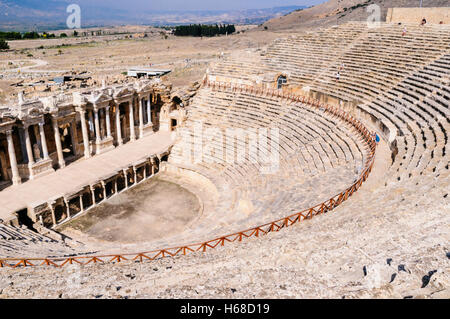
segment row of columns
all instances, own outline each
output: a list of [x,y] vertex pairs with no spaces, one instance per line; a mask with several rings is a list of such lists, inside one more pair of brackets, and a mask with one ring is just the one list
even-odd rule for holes
[[[108,139],[112,138],[110,112],[110,105],[103,108],[99,108],[94,107],[93,112],[94,116],[95,138],[96,144],[101,144],[102,138],[100,131],[100,117],[99,112],[103,109],[105,110],[106,134],[106,138]],[[147,113],[147,123],[144,124],[143,106],[144,107],[143,99],[139,99],[139,138],[143,138],[145,125],[151,125],[151,102],[149,98],[146,103]],[[88,128],[85,119],[86,110],[79,110],[81,119],[81,123],[83,136],[83,140],[85,152],[85,157],[88,158],[91,156],[90,152]],[[120,104],[118,104],[115,111],[116,131],[116,141],[119,146],[124,144],[123,143],[120,114]],[[134,121],[134,104],[132,100],[128,101],[129,105],[130,135],[130,141],[135,141],[136,137]]]
[[[79,196],[79,204],[80,210],[77,214],[82,214],[88,207],[91,208],[99,204],[108,198],[106,186],[109,182],[113,182],[113,191],[110,195],[118,194],[129,189],[130,185],[128,181],[128,172],[129,168],[121,170],[123,171],[108,181],[101,181],[85,188],[86,191],[80,193],[71,199],[65,198],[59,199],[57,202],[65,205],[66,212],[66,216],[64,220],[57,220],[55,211],[58,204],[51,204],[49,205],[53,226],[59,225],[71,219],[76,215],[71,215],[70,206],[70,201],[71,201]],[[158,164],[151,158],[150,171],[147,175],[147,164],[140,167],[133,167],[133,185],[139,182],[137,172],[139,168],[143,168],[143,178],[140,182],[144,181],[155,175],[156,169],[159,169],[159,160]],[[101,185],[103,199],[98,200],[96,198],[96,186],[98,186]],[[83,200],[83,196],[88,193],[91,197],[91,204],[85,207]],[[121,175],[124,179],[124,188],[119,190],[118,180]],[[41,224],[44,226],[43,215],[39,216]]]
[[[12,179],[13,185],[21,184],[21,179],[18,167],[17,159],[14,144],[12,133],[14,131],[11,129],[6,131],[6,134],[8,146],[8,153],[10,161],[12,175]],[[24,130],[25,144],[28,160],[28,166],[30,170],[30,178],[34,178],[33,177],[32,167],[36,162],[32,146],[29,131],[30,124],[24,126]],[[55,142],[57,150],[58,162],[60,168],[65,168],[65,162],[62,147],[61,138],[57,119],[53,119],[52,123],[54,132]],[[39,127],[39,133],[43,156],[44,161],[50,159],[46,140],[44,127],[45,123],[41,122],[37,124]]]
[[54,136],[57,150],[58,161],[60,169],[65,167],[65,162],[63,154],[61,139],[58,123],[57,119],[53,119],[52,123],[53,123]]
[[[14,185],[20,184],[21,180],[15,150],[12,132],[12,127],[6,133],[12,176],[12,181]],[[52,124],[57,153],[59,167],[63,169],[66,165],[64,158],[59,128],[58,119],[52,118]],[[151,125],[151,102],[149,98],[146,103],[147,111],[147,123],[144,125],[144,116],[143,112],[144,104],[144,99],[139,98],[139,138],[143,137],[145,125]],[[84,154],[85,158],[91,157],[88,128],[85,118],[86,110],[82,109],[79,112],[81,119],[81,124],[84,148]],[[25,144],[28,160],[28,165],[30,169],[30,178],[32,178],[32,166],[36,163],[31,142],[29,131],[29,124],[24,127]],[[50,160],[44,129],[44,122],[38,123],[41,146],[44,160]],[[130,134],[130,140],[135,142],[136,138],[134,120],[134,103],[130,99],[129,104]],[[123,141],[122,136],[119,104],[116,108],[116,136],[118,145],[122,145]],[[94,121],[96,136],[96,144],[101,143],[99,109],[94,109]],[[112,138],[110,116],[110,105],[105,106],[106,138]],[[76,149],[76,144],[72,146]]]

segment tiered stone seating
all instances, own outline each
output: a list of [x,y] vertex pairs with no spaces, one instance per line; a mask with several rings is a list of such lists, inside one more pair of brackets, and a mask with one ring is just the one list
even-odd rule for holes
[[396,127],[399,135],[396,139],[398,153],[391,169],[395,172],[390,179],[396,181],[415,176],[420,176],[424,174],[440,174],[444,168],[448,170],[449,155],[449,149],[448,132],[450,128],[450,112],[448,108],[448,103],[450,96],[448,71],[450,67],[450,55],[446,54],[441,58],[429,64],[422,69],[406,78],[395,87],[379,96],[376,101],[362,105],[362,109],[385,122],[389,122]]
[[216,76],[219,81],[221,77],[228,78],[232,78],[239,81],[254,81],[258,77],[263,76],[269,69],[264,65],[263,58],[261,55],[254,51],[247,51],[242,53],[229,55],[215,63],[212,63],[209,70],[210,74]]
[[300,35],[278,40],[268,47],[266,52],[264,61],[272,70],[287,71],[290,73],[290,81],[297,83],[306,85],[314,81],[321,73],[339,60],[340,56],[360,39],[367,36],[367,29],[361,24],[349,23],[336,28],[321,29]]
[[[343,51],[333,64],[328,65],[312,83],[304,83],[313,89],[345,100],[354,100],[365,101],[375,99],[380,92],[384,92],[397,85],[397,83],[429,62],[438,58],[449,49],[450,30],[448,28],[432,27],[425,29],[415,25],[407,25],[408,31],[405,36],[401,36],[403,26],[395,25],[383,25],[379,28],[368,29],[364,36],[357,38]],[[335,81],[337,73],[343,62],[344,64],[339,82]]]
[[[421,27],[416,25],[407,25],[408,33],[402,36],[404,25],[384,24],[377,28],[368,28],[366,23],[358,23],[354,22],[331,28],[322,29],[304,33],[284,39],[277,40],[261,53],[254,53],[253,58],[249,58],[249,53],[243,53],[241,57],[235,54],[214,66],[209,75],[223,78],[253,80],[259,77],[260,82],[268,79],[260,74],[274,73],[273,74],[287,73],[289,85],[304,87],[348,101],[358,101],[362,102],[375,99],[381,92],[387,91],[408,75],[413,73],[431,61],[437,59],[449,49],[450,30],[444,26]],[[336,83],[336,74],[340,70],[340,80]]]
[[32,231],[25,227],[16,227],[0,224],[0,255],[2,258],[33,257],[39,257],[46,256],[51,257],[70,256],[76,254],[76,252],[80,253],[80,250],[69,246],[62,241],[58,241]]
[[[217,206],[213,212],[205,212],[200,220],[188,232],[191,237],[193,233],[199,238],[207,238],[269,221],[315,205],[335,194],[337,189],[344,189],[354,182],[363,169],[367,151],[364,144],[348,124],[321,111],[310,106],[269,96],[234,91],[230,89],[216,91],[209,88],[202,88],[188,111],[189,120],[185,129],[191,140],[184,140],[176,145],[172,151],[170,162],[176,165],[193,170],[208,177],[215,183],[220,195]],[[221,156],[231,150],[224,140],[210,140],[208,133],[203,132],[203,136],[196,136],[195,124],[201,122],[206,127],[219,128],[225,133],[227,128],[244,129],[279,128],[280,160],[280,168],[275,173],[263,174],[264,163],[260,159],[247,157],[244,162],[228,163]],[[203,140],[203,163],[189,163],[184,150],[193,149],[193,142],[195,138]],[[187,239],[184,234],[171,239],[181,243]],[[270,145],[257,151],[271,155]],[[248,141],[241,141],[248,150]]]
[[[391,134],[390,142],[395,144],[395,159],[392,169],[395,173],[389,178],[396,181],[429,172],[435,173],[447,166],[448,158],[448,123],[449,115],[448,104],[449,80],[448,76],[449,62],[448,53],[450,49],[450,29],[446,26],[434,25],[430,26],[406,25],[408,32],[402,37],[403,25],[382,23],[379,28],[368,28],[366,24],[353,22],[331,28],[316,30],[276,41],[260,54],[262,61],[241,69],[241,78],[250,79],[263,71],[283,72],[288,74],[288,84],[292,87],[306,87],[310,90],[341,100],[362,103],[359,107],[381,121]],[[241,61],[234,55],[235,62],[231,61],[222,62],[211,73],[223,66],[220,72],[222,77],[235,78],[239,76],[238,72],[230,73],[227,65],[235,65],[236,69]],[[335,81],[338,70],[341,74],[339,81]]]
[[[445,26],[408,26],[408,34],[402,37],[403,26],[384,24],[379,28],[369,29],[363,23],[349,23],[341,26],[302,34],[275,42],[262,53],[254,52],[254,61],[250,55],[241,60],[236,54],[212,66],[209,76],[252,81],[268,72],[289,73],[288,84],[297,87],[305,87],[343,100],[360,102],[354,107],[368,124],[381,125],[390,131],[391,162],[377,171],[377,176],[367,188],[362,187],[356,195],[335,210],[336,214],[322,216],[321,222],[338,232],[344,228],[347,235],[340,238],[339,246],[363,248],[367,239],[373,250],[370,255],[385,256],[385,246],[392,243],[388,233],[392,228],[387,224],[402,220],[396,225],[402,233],[401,240],[408,241],[413,234],[403,226],[411,221],[420,225],[418,229],[431,243],[430,232],[433,227],[442,231],[447,220],[440,221],[448,207],[449,171],[449,141],[450,113],[449,109],[450,29]],[[121,246],[123,252],[178,246],[210,239],[272,221],[318,204],[354,183],[364,166],[367,155],[366,145],[348,124],[337,118],[302,103],[267,95],[229,89],[216,89],[202,87],[188,109],[188,120],[183,129],[185,136],[174,146],[168,164],[202,175],[208,179],[208,183],[203,180],[196,191],[205,198],[211,197],[202,214],[186,231],[172,237],[146,244]],[[279,171],[264,172],[265,162],[247,155],[242,162],[224,162],[223,154],[232,151],[234,147],[196,131],[196,124],[201,122],[206,127],[224,132],[227,128],[253,129],[274,127],[279,129]],[[196,155],[193,144],[196,139],[203,143],[200,162],[192,162],[187,155]],[[281,250],[284,244],[281,238],[278,242],[260,245],[268,252],[276,244]],[[259,145],[258,151],[269,156],[273,151],[269,145]],[[320,254],[327,254],[320,248],[325,244],[318,241],[314,249]],[[421,253],[427,253],[428,242],[420,241]],[[339,82],[335,82],[335,73],[344,64]],[[290,232],[291,242],[298,243],[299,236]],[[240,146],[249,147],[249,140],[237,141]],[[118,251],[106,246],[103,252]],[[315,236],[314,230],[310,230],[310,238]],[[336,215],[339,222],[335,226],[334,219]],[[418,234],[413,240],[422,240]],[[383,161],[387,154],[381,154]],[[396,256],[402,258],[401,251]]]

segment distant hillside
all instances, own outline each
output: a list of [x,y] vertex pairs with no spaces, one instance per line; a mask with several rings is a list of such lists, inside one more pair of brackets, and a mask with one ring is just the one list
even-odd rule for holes
[[[326,26],[339,24],[351,21],[365,21],[369,15],[366,10],[368,5],[375,4],[381,6],[382,21],[385,21],[388,8],[397,7],[418,7],[421,0],[330,0],[322,4],[302,10],[293,12],[283,17],[275,18],[264,23],[264,26],[271,30],[283,30],[294,29],[311,28],[319,26]],[[423,0],[423,7],[446,7],[450,6],[449,0]]]
[[[243,24],[261,24],[270,19],[288,14],[293,11],[305,7],[299,6],[290,6],[262,9],[219,11],[155,11],[145,6],[130,6],[126,9],[121,9],[99,5],[94,1],[84,1],[81,6],[82,14],[82,27],[101,26],[112,26],[130,24],[150,25],[154,26],[188,24],[195,23],[211,24],[218,23]],[[78,1],[68,0],[0,0],[0,30],[9,30],[22,31],[35,30],[39,31],[57,29],[64,29],[67,17],[66,9],[68,5]]]

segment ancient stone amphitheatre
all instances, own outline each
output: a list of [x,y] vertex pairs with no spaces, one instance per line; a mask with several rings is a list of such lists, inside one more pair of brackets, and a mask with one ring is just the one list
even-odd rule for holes
[[[132,297],[221,298],[450,298],[450,198],[450,107],[450,27],[447,23],[382,22],[374,27],[365,20],[326,24],[306,29],[272,31],[270,27],[283,24],[278,20],[240,34],[210,39],[192,39],[186,52],[173,52],[178,38],[161,39],[157,33],[152,40],[160,46],[156,63],[176,69],[189,57],[194,66],[180,67],[179,72],[160,79],[128,79],[116,70],[105,70],[105,59],[90,85],[58,92],[12,92],[0,110],[0,220],[0,297],[95,298]],[[74,61],[74,68],[97,67],[95,61],[101,51],[115,56],[114,49],[152,44],[111,39],[106,43],[83,48],[83,64]],[[37,66],[43,73],[66,68],[59,57],[48,54],[47,65]],[[114,65],[139,62],[137,50],[114,58]],[[183,68],[192,68],[188,84],[181,81]],[[1,61],[11,60],[12,52],[0,53]],[[229,132],[245,132],[230,142]],[[174,62],[164,60],[165,51]]]

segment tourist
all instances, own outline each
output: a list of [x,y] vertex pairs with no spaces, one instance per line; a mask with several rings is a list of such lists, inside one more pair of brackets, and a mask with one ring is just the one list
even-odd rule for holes
[[426,18],[423,18],[420,25],[422,26],[426,25],[427,21]]
[[403,38],[407,33],[407,30],[406,25],[403,30],[402,34]]
[[340,72],[338,71],[336,75],[336,81],[338,82],[340,79]]

